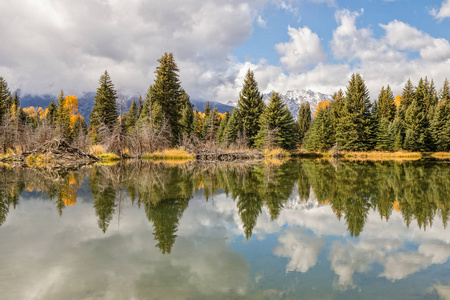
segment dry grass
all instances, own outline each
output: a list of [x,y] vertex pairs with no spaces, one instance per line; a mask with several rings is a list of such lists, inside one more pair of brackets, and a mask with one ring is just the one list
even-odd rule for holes
[[419,152],[413,152],[399,151],[395,152],[377,151],[371,151],[367,152],[343,152],[339,153],[339,156],[346,159],[367,160],[416,160],[421,159],[423,155]]
[[142,155],[141,159],[156,160],[191,160],[195,159],[193,154],[189,154],[186,150],[182,149],[166,149],[168,150],[159,151]]
[[119,161],[121,158],[115,154],[111,153],[106,153],[98,155],[98,158],[100,158],[102,162],[106,162]]
[[91,147],[90,145],[89,152],[92,155],[98,156],[101,155],[105,153],[105,150],[103,146],[101,145],[92,145]]
[[291,156],[291,154],[287,151],[280,148],[275,148],[271,150],[267,149],[264,149],[264,156],[267,157],[279,157],[286,158]]
[[432,153],[431,156],[438,159],[450,159],[450,152],[434,152],[436,153]]

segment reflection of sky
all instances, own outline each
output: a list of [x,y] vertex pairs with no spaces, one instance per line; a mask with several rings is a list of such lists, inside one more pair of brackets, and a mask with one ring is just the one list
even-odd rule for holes
[[3,299],[208,299],[251,297],[273,299],[296,296],[323,298],[361,298],[363,294],[382,299],[381,292],[396,298],[422,298],[426,295],[450,300],[450,236],[437,219],[432,227],[423,232],[413,221],[407,229],[399,212],[394,211],[388,222],[381,220],[377,212],[371,211],[363,231],[357,240],[349,237],[344,220],[339,221],[329,206],[318,206],[312,198],[310,205],[305,206],[292,199],[288,209],[283,210],[277,220],[271,221],[267,209],[263,209],[249,241],[245,239],[241,222],[234,202],[223,194],[216,195],[207,202],[199,196],[191,200],[178,226],[177,239],[170,255],[162,255],[156,246],[152,225],[146,218],[144,211],[124,201],[120,209],[120,223],[118,210],[105,235],[98,227],[92,200],[84,193],[75,206],[65,208],[61,218],[50,201],[21,201],[16,210],[11,209],[6,221],[0,229],[0,288]]

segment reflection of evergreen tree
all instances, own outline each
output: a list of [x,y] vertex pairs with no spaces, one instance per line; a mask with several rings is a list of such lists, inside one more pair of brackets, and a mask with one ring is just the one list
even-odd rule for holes
[[1,227],[6,220],[7,215],[9,212],[9,204],[8,200],[4,195],[0,194],[0,225]]
[[256,193],[243,193],[239,195],[239,199],[237,205],[239,214],[244,228],[244,232],[247,239],[251,236],[254,226],[256,225],[257,219],[262,210],[263,203],[261,197]]
[[151,202],[145,202],[145,208],[148,219],[153,223],[154,232],[153,230],[154,237],[158,242],[157,246],[163,254],[170,253],[177,237],[176,233],[178,229],[179,222],[185,209],[187,208],[188,200],[184,199],[165,199],[153,205]]
[[101,230],[105,233],[113,217],[115,211],[116,203],[115,205],[116,194],[116,190],[112,184],[111,179],[105,178],[105,174],[103,174],[98,167],[94,167],[91,172],[89,184],[90,189],[94,199],[94,206],[98,220],[98,225]]

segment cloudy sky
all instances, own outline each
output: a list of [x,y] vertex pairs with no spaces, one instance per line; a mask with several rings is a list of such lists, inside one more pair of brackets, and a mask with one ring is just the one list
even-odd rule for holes
[[390,84],[395,93],[399,93],[408,77],[415,83],[422,76],[432,77],[440,89],[445,78],[450,76],[450,0],[409,1],[405,0],[192,0],[125,0],[1,0],[0,5],[0,75],[8,81],[11,91],[20,88],[23,93],[57,95],[62,88],[68,94],[81,95],[85,92],[95,91],[100,75],[107,68],[117,89],[129,96],[144,94],[153,81],[158,59],[166,52],[173,52],[179,68],[182,85],[192,98],[224,102],[237,99],[246,70],[252,68],[263,92],[278,91],[283,93],[292,89],[312,89],[319,92],[331,93],[345,86],[351,73],[358,72],[363,75],[374,98],[382,86]]

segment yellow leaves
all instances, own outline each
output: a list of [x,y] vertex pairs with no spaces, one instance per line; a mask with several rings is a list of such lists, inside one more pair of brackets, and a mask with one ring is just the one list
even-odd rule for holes
[[72,117],[72,115],[74,116],[78,114],[78,100],[76,96],[74,95],[69,95],[65,97],[64,102],[64,108],[67,109],[67,110]]
[[323,101],[319,102],[313,115],[314,119],[316,117],[319,110],[322,109],[323,109],[330,106],[330,101],[328,100]]
[[394,102],[397,108],[398,107],[399,107],[401,103],[401,97],[402,99],[401,95],[397,95],[394,100]]
[[39,115],[40,118],[42,114],[45,113],[45,112],[42,107],[38,107],[37,110],[35,107],[31,106],[29,107],[23,108],[23,110],[27,115],[29,118],[36,119],[37,119]]

